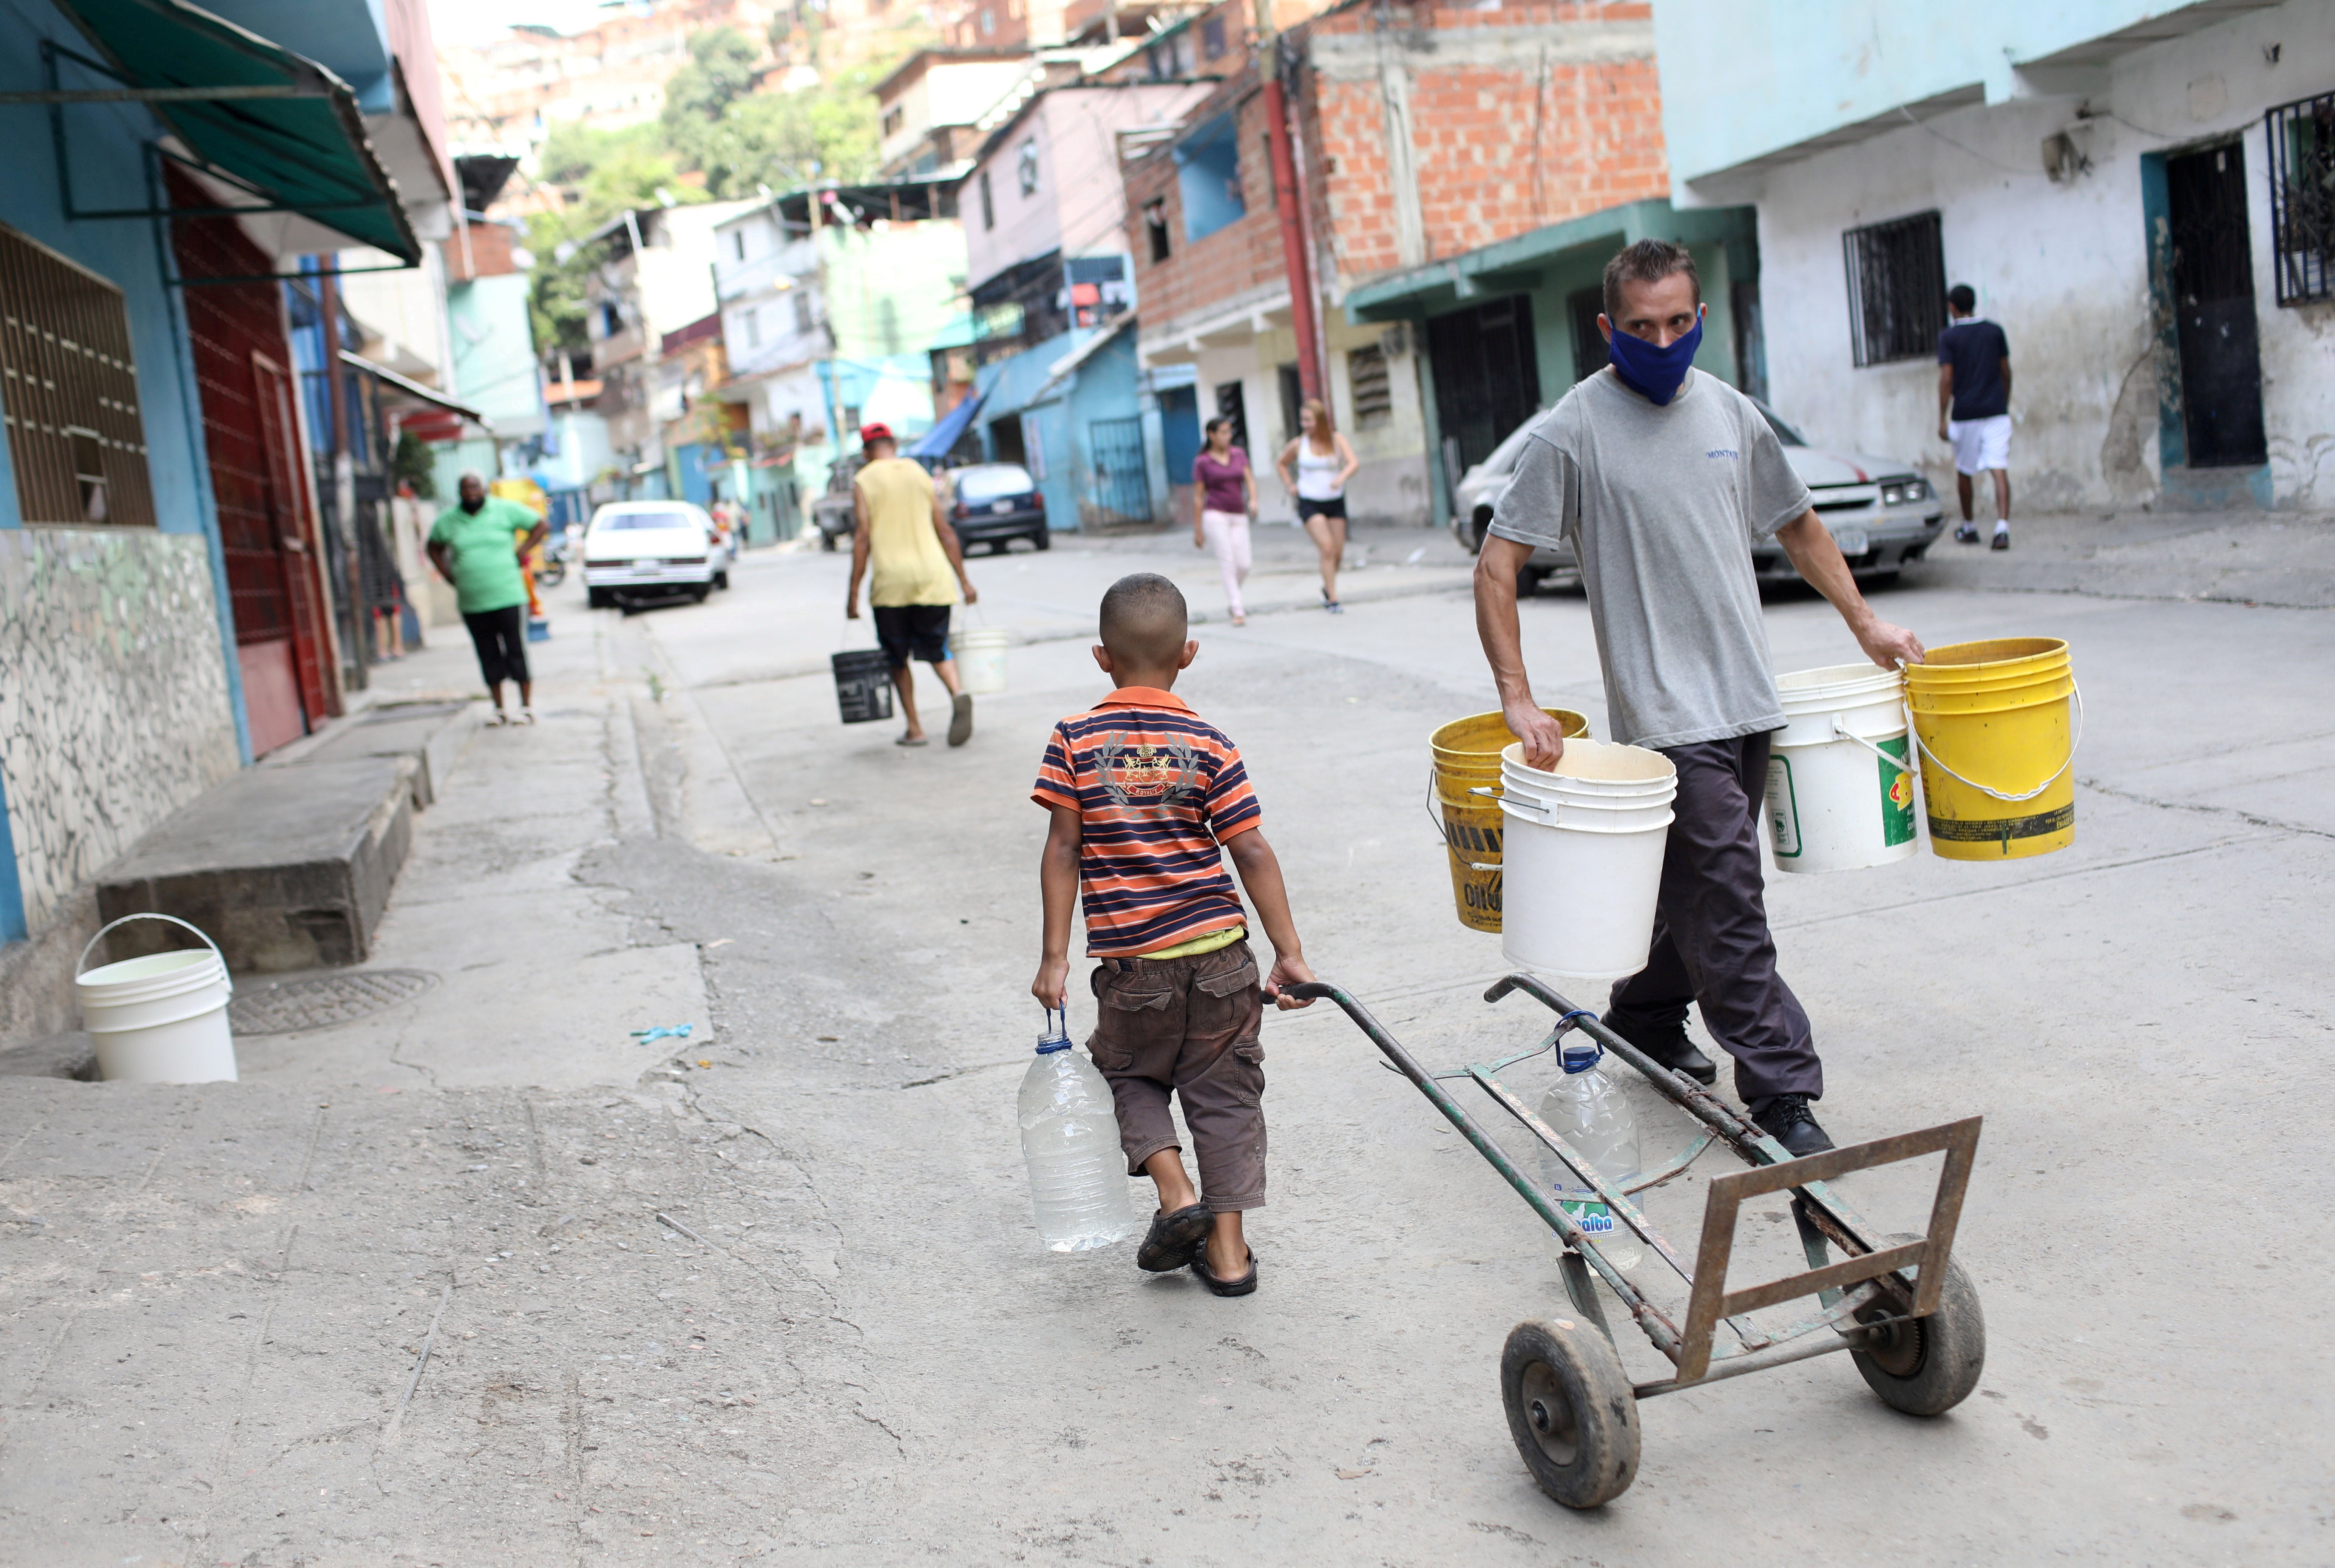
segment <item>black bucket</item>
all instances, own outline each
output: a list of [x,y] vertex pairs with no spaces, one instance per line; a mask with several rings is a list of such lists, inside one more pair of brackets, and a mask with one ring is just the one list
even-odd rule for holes
[[893,714],[893,690],[887,660],[881,649],[838,652],[831,656],[834,679],[842,721],[847,724],[890,720]]

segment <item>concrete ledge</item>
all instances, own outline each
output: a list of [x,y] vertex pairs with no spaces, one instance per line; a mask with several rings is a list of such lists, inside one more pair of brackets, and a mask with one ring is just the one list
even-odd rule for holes
[[[419,760],[402,754],[249,769],[224,782],[164,822],[100,877],[97,900],[104,919],[146,911],[172,915],[196,924],[217,943],[235,972],[273,972],[363,963],[410,845]],[[107,938],[110,960],[183,945],[179,934],[158,923],[140,923]]]
[[367,758],[412,757],[419,763],[413,779],[414,805],[426,810],[442,792],[462,749],[480,722],[482,704],[471,702],[393,705],[374,709],[336,726],[313,746],[275,766],[304,766]]

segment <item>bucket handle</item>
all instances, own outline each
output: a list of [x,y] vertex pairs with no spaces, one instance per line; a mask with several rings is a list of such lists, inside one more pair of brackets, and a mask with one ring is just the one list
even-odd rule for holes
[[[1436,774],[1430,765],[1424,808],[1440,840],[1447,847],[1457,853],[1457,847],[1451,843],[1448,827],[1436,813],[1435,806],[1438,796]],[[1497,790],[1489,787],[1474,787],[1468,791],[1472,795],[1498,797]],[[1494,868],[1478,866],[1471,868],[1481,870]]]
[[1995,800],[2009,804],[2023,803],[2042,794],[2071,769],[2083,731],[2083,706],[2079,686],[2071,677],[2070,685],[2075,713],[2075,727],[2067,760],[2042,782],[2030,790],[2016,794],[2002,792],[1966,779],[1947,766],[1922,743],[1910,708],[1908,711],[1908,736],[1914,750],[1952,779]]
[[[121,917],[102,927],[85,945],[76,963],[73,978],[77,981],[84,972],[88,956],[101,940],[112,930],[132,921],[147,919],[162,921],[176,924],[191,933],[220,959],[222,972],[227,970],[223,954],[213,941],[199,928],[178,917],[153,912],[140,912]],[[233,983],[230,976],[228,982],[231,992]]]
[[[1865,738],[1853,733],[1844,726],[1838,714],[1833,714],[1831,720],[1836,739],[1849,740],[1866,750],[1896,771],[1910,774],[1912,770],[1910,760],[1893,756]],[[1908,733],[1913,733],[1909,723]]]

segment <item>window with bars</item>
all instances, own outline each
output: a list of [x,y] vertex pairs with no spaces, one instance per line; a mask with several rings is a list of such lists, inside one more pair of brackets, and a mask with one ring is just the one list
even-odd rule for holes
[[2270,110],[2266,116],[2271,187],[2273,268],[2278,305],[2287,306],[2335,298],[2335,275],[2330,275],[2330,259],[2335,257],[2335,92]]
[[1858,367],[1934,356],[1938,336],[1948,324],[1940,215],[1932,211],[1846,231],[1844,243],[1854,363]]
[[20,520],[25,524],[154,525],[135,369],[123,297],[117,286],[5,225],[0,225],[0,402],[15,473]]
[[1352,422],[1357,431],[1390,424],[1392,418],[1392,401],[1387,358],[1381,346],[1371,345],[1349,351],[1346,357]]

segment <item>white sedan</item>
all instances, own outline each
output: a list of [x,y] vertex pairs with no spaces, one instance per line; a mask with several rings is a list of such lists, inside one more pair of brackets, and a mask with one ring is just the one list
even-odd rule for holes
[[622,501],[601,506],[593,515],[584,539],[582,568],[590,607],[606,607],[623,600],[685,595],[702,603],[714,588],[728,588],[732,554],[709,514],[702,508],[681,500]]

